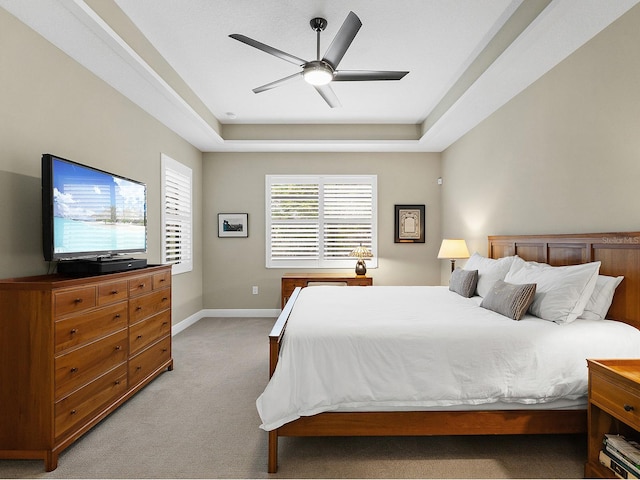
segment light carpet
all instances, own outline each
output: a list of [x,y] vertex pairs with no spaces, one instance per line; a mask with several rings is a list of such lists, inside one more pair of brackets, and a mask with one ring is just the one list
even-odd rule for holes
[[500,436],[288,438],[280,439],[278,474],[267,475],[267,433],[258,428],[260,422],[254,402],[266,385],[268,373],[268,335],[274,320],[261,318],[218,318],[202,320],[174,337],[173,352],[175,369],[164,373],[60,455],[58,469],[45,473],[42,460],[0,460],[0,478],[582,478],[586,451],[586,435]]

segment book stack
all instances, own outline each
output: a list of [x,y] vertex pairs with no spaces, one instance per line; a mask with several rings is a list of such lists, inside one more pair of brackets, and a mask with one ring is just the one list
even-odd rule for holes
[[632,440],[628,440],[623,435],[606,434],[603,442],[604,447],[599,454],[599,459],[602,464],[610,469],[615,473],[617,477],[625,479],[640,479],[640,444]]

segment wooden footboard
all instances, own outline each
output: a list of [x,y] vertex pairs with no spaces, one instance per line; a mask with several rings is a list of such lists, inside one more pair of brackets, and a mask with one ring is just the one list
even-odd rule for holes
[[[281,345],[287,322],[294,304],[301,290],[301,287],[297,287],[289,298],[285,306],[273,327],[269,335],[269,379],[273,376],[278,360]],[[275,473],[277,470],[277,458],[278,436],[278,429],[268,432],[268,473]]]
[[289,298],[285,306],[273,327],[269,335],[269,378],[271,378],[275,370],[278,359],[281,343],[289,316],[297,298],[301,290],[301,287],[297,287]]

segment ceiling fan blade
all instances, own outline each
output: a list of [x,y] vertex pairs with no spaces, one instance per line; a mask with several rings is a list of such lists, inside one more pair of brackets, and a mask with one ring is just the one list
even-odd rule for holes
[[250,38],[240,34],[232,34],[228,36],[230,37],[272,55],[296,65],[301,66],[308,62],[297,57]]
[[342,106],[339,100],[334,92],[331,88],[329,84],[319,86],[314,86],[317,92],[318,92],[331,108],[336,108]]
[[253,93],[260,93],[264,91],[269,90],[289,82],[297,78],[298,77],[302,76],[302,71],[294,74],[280,79],[275,81],[253,89]]
[[348,15],[326,52],[323,60],[330,64],[335,70],[337,67],[358,32],[362,25],[362,23],[356,14],[351,11]]
[[367,81],[390,80],[399,80],[409,73],[408,71],[387,71],[365,70],[340,70],[335,72],[333,81]]

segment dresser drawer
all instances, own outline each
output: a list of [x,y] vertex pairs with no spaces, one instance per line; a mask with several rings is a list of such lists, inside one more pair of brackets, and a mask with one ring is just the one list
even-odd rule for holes
[[372,286],[372,278],[370,277],[365,277],[361,278],[357,278],[350,281],[348,285],[351,286]]
[[640,430],[640,389],[618,382],[613,378],[596,374],[592,374],[590,380],[590,401],[597,405],[636,430]]
[[54,316],[58,317],[87,310],[96,306],[96,286],[91,286],[58,292],[54,293]]
[[153,275],[150,274],[137,277],[128,281],[129,294],[132,296],[138,295],[151,292],[153,288]]
[[147,317],[171,308],[171,289],[162,289],[143,296],[140,296],[130,299],[129,304],[129,322],[132,324]]
[[55,398],[59,399],[94,379],[102,373],[125,361],[128,356],[128,332],[126,328],[104,338],[59,356],[55,358]]
[[171,356],[171,337],[168,336],[148,348],[129,360],[129,386],[132,387],[141,382],[157,369],[162,364],[170,360]]
[[129,354],[133,355],[160,338],[170,333],[171,329],[171,313],[168,309],[162,312],[137,323],[129,327]]
[[90,417],[98,412],[100,408],[105,406],[125,393],[127,389],[127,368],[125,363],[106,373],[84,387],[59,401],[55,405],[55,436],[58,438],[68,432],[83,425]]
[[83,314],[71,316],[55,322],[55,353],[59,353],[67,348],[74,347],[122,329],[127,326],[128,305],[126,301],[117,304],[97,309]]
[[155,274],[153,276],[152,285],[153,291],[158,289],[167,287],[171,285],[171,270],[169,270],[164,272]]
[[116,282],[98,285],[98,306],[106,305],[128,299],[128,280],[122,280]]

